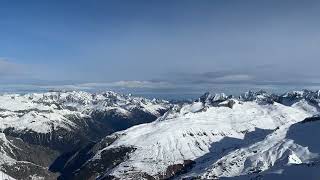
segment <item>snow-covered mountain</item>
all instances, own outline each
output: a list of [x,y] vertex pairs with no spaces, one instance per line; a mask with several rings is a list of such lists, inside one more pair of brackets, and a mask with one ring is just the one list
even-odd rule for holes
[[173,104],[162,100],[152,100],[109,92],[95,94],[84,92],[54,92],[19,95],[20,94],[5,94],[0,96],[0,179],[127,179],[286,179],[319,179],[320,159],[320,148],[317,139],[320,131],[320,91],[311,91],[305,90],[286,93],[282,95],[269,94],[262,91],[245,93],[238,97],[206,93],[194,102]]
[[[169,102],[156,99],[152,100],[109,92],[95,94],[84,92],[49,92],[47,93],[38,93],[21,95],[19,94],[5,94],[0,96],[0,170],[3,176],[6,174],[14,178],[21,179],[31,179],[39,176],[46,179],[56,179],[56,175],[48,171],[48,166],[53,171],[58,171],[57,167],[64,163],[73,152],[116,131],[122,130],[137,124],[152,122],[165,113],[172,106]],[[52,162],[59,157],[54,163]]]
[[[241,178],[270,179],[272,173],[281,177],[281,172],[288,173],[294,169],[302,169],[307,172],[308,167],[312,167],[314,171],[319,170],[319,156],[320,150],[316,138],[312,136],[311,131],[320,131],[318,118],[320,103],[320,91],[315,92],[306,90],[287,93],[281,96],[269,94],[263,91],[246,93],[237,98],[222,94],[214,95],[207,93],[193,103],[181,105],[176,105],[169,111],[155,121],[150,123],[135,126],[123,131],[117,132],[104,138],[98,143],[80,150],[76,155],[70,158],[63,168],[60,179],[184,179],[196,179]],[[306,178],[314,175],[319,179],[319,174],[312,174]]]

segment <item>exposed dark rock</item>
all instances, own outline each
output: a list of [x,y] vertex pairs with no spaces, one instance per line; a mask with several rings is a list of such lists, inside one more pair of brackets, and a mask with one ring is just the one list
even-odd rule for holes
[[309,117],[300,122],[301,123],[306,123],[311,122],[320,121],[320,117],[318,114],[317,116]]
[[195,162],[191,160],[184,160],[183,164],[177,164],[169,166],[168,167],[166,171],[166,174],[164,175],[160,175],[159,178],[164,179],[172,179],[176,176],[183,174],[189,171],[195,164]]
[[4,164],[1,166],[1,170],[8,174],[12,177],[19,180],[27,180],[32,179],[32,175],[43,177],[50,180],[58,178],[58,174],[53,173],[49,172],[47,168],[53,160],[59,156],[59,152],[53,150],[49,148],[44,147],[27,143],[20,139],[8,136],[6,136],[6,139],[11,142],[9,143],[10,149],[3,147],[1,149],[5,150],[7,155],[8,155],[17,161],[13,164]]
[[88,161],[84,164],[77,170],[73,172],[69,172],[61,175],[58,180],[67,180],[72,179],[81,180],[94,179],[100,175],[103,175],[103,173],[116,166],[129,157],[127,156],[135,150],[135,148],[133,147],[118,147],[120,148],[115,148],[105,149],[100,152],[100,158],[96,158],[92,160]]

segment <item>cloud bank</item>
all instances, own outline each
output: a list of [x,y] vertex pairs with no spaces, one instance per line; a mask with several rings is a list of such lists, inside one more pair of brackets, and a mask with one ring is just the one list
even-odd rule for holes
[[0,58],[0,78],[15,76],[23,74],[22,73],[22,65],[15,63],[11,62],[4,58]]

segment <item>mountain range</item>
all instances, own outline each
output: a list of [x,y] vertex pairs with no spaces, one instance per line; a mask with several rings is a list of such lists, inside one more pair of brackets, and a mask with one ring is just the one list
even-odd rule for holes
[[172,102],[155,99],[151,100],[144,98],[118,94],[114,92],[96,93],[89,93],[80,91],[21,94],[5,94],[0,96],[0,179],[112,179],[273,179],[315,179],[320,178],[320,144],[317,139],[320,131],[320,91],[303,90],[290,92],[280,95],[272,94],[262,91],[255,92],[251,91],[244,93],[240,96],[207,93],[192,102]]

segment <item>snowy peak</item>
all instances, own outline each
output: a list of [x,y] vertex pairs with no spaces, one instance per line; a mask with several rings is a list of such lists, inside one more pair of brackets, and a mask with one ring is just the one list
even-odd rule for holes
[[243,94],[239,97],[240,100],[245,101],[255,101],[261,103],[267,103],[269,104],[274,102],[278,100],[279,96],[278,96],[274,94],[268,94],[267,92],[260,90],[262,91],[253,92],[255,91],[250,91]]
[[83,110],[86,108],[95,108],[118,107],[126,108],[135,107],[142,107],[149,108],[146,106],[152,106],[160,104],[165,105],[169,105],[168,101],[159,100],[153,99],[155,100],[151,100],[144,98],[137,97],[133,97],[130,95],[123,95],[115,93],[110,91],[102,93],[93,93],[93,94],[85,92],[79,91],[74,91],[70,92],[51,92],[40,94],[30,94],[23,96],[35,103],[41,103],[46,105],[53,104],[57,104],[62,106],[62,108],[72,107],[78,110]]
[[283,97],[298,98],[314,99],[319,99],[320,97],[320,90],[316,91],[307,90],[304,90],[300,91],[296,91],[288,92],[283,95]]
[[302,100],[304,100],[310,103],[320,107],[319,105],[320,103],[320,90],[316,91],[307,90],[299,91],[294,91],[285,93],[281,95],[268,93],[265,91],[261,90],[259,91],[249,91],[242,94],[238,97],[237,97],[230,95],[228,96],[223,93],[219,94],[211,94],[208,92],[201,96],[198,101],[203,103],[205,105],[209,106],[213,106],[227,100],[232,99],[244,102],[249,101],[254,101],[258,103],[265,104],[271,104],[275,102],[281,103],[282,104],[289,105],[289,106]]
[[285,104],[290,105],[298,101],[305,100],[314,105],[318,107],[320,107],[320,90],[318,91],[302,90],[304,91],[295,91],[286,93],[280,97],[280,100]]
[[206,104],[210,105],[217,102],[221,102],[226,100],[230,98],[231,98],[231,96],[229,97],[227,96],[223,93],[219,94],[215,94],[213,95],[208,92],[207,92],[199,98],[199,101]]

